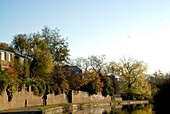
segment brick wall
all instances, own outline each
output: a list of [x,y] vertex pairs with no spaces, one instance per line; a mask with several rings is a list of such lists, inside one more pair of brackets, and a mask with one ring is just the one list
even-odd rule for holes
[[[0,110],[4,110],[16,108],[23,107],[25,107],[25,101],[27,101],[27,106],[30,106],[43,105],[43,101],[42,96],[36,96],[32,94],[34,93],[30,91],[28,92],[24,90],[26,89],[24,89],[20,92],[18,92],[14,93],[13,97],[11,102],[8,102],[8,97],[6,92],[4,91],[3,95],[0,95]],[[47,95],[47,105],[61,104],[68,103],[66,98],[65,94],[56,95],[52,94],[48,94],[50,95]]]
[[87,102],[100,102],[107,101],[111,101],[111,97],[109,95],[106,97],[102,96],[102,94],[100,93],[92,95],[91,94],[90,96],[88,92],[78,91],[72,91],[72,103],[76,103]]
[[[27,100],[27,106],[34,106],[38,105],[39,106],[43,105],[43,101],[42,96],[36,96],[32,94],[34,93],[30,91],[28,92],[24,90],[26,89],[24,89],[20,92],[18,92],[14,93],[13,97],[11,102],[8,102],[8,97],[6,91],[4,91],[3,95],[0,95],[0,110],[14,109],[15,108],[25,107],[25,104]],[[111,97],[110,96],[104,97],[99,93],[96,95],[89,95],[89,93],[88,92],[78,91],[72,91],[71,96],[72,94],[72,103],[90,102],[98,102],[107,101],[111,101]],[[56,95],[52,94],[48,94],[50,95],[47,95],[47,105],[62,104],[68,103],[68,99],[66,95],[64,94]],[[30,86],[29,89],[30,90],[31,90]]]

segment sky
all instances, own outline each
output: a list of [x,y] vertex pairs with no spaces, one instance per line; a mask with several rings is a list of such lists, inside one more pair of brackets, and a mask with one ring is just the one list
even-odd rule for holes
[[148,65],[148,73],[152,73],[159,69],[164,73],[170,71],[170,44],[170,1],[168,0],[0,0],[0,42],[5,42],[10,44],[16,34],[27,34],[36,32],[40,31],[45,25],[53,29],[57,28],[61,30],[60,32],[63,37],[68,37],[69,46],[71,58],[83,57],[87,57],[90,55],[98,55],[105,54],[108,61],[114,60],[117,61],[124,56],[133,58],[139,60],[145,61]]

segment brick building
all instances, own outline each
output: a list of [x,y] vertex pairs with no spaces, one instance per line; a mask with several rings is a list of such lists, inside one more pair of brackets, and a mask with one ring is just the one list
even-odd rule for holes
[[29,58],[16,53],[12,51],[7,50],[2,48],[0,48],[0,61],[1,67],[2,69],[6,68],[10,68],[9,67],[14,65],[14,61],[18,61],[20,65],[21,64],[23,63],[25,59],[29,59]]

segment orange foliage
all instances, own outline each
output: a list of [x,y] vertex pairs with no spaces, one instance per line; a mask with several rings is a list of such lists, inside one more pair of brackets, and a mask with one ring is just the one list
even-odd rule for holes
[[88,75],[86,77],[88,78],[89,82],[93,83],[98,89],[99,93],[100,92],[102,91],[103,83],[101,81],[101,79],[98,73],[92,72],[85,72],[85,75]]
[[15,82],[16,82],[17,79],[19,74],[17,70],[14,69],[16,68],[11,67],[10,68],[6,68],[5,70],[9,75],[12,79],[13,84]]
[[71,76],[67,76],[67,78],[69,85],[70,89],[75,90],[77,90],[82,86],[88,83],[88,81],[86,75],[85,75],[81,73],[73,73],[73,71]]

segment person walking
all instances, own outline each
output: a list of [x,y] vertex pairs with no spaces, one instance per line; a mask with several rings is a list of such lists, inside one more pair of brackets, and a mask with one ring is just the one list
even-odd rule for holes
[[42,96],[43,101],[43,105],[46,106],[47,104],[47,95],[45,93],[43,97]]

